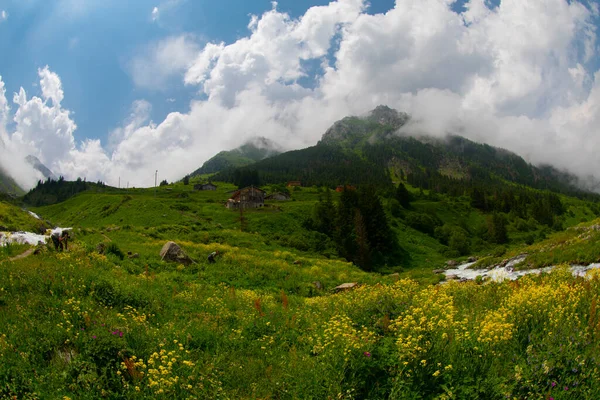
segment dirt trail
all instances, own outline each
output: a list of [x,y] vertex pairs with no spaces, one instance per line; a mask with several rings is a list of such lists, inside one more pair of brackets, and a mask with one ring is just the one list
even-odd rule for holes
[[8,259],[4,261],[14,261],[25,258],[31,255],[35,250],[35,248],[31,248],[29,249],[23,253],[16,256]]

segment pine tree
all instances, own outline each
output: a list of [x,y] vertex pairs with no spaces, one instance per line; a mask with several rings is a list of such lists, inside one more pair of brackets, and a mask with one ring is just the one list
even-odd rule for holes
[[410,192],[408,191],[403,183],[400,183],[397,188],[396,193],[396,198],[402,206],[406,209],[410,208],[410,203],[412,200],[412,196]]

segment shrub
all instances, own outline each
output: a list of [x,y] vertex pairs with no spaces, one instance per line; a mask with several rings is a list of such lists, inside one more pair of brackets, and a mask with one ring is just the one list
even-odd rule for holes
[[123,260],[125,255],[115,243],[111,243],[106,247],[105,254],[112,254],[116,256],[120,259]]

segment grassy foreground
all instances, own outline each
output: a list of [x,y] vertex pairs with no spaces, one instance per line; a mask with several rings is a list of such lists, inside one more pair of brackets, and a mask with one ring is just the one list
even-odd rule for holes
[[[21,245],[0,251],[0,399],[155,399],[590,399],[599,398],[600,274],[592,273],[585,278],[575,278],[563,267],[547,275],[525,277],[515,282],[477,284],[452,282],[435,286],[441,277],[431,272],[445,262],[432,238],[398,224],[396,231],[413,258],[399,275],[368,273],[327,253],[326,245],[317,253],[320,237],[311,235],[299,223],[320,194],[309,190],[292,193],[296,201],[269,204],[268,209],[246,213],[246,230],[240,231],[239,213],[226,211],[220,202],[230,187],[225,185],[214,193],[193,193],[190,188],[121,191],[79,194],[66,202],[34,210],[57,224],[76,227],[68,252],[57,253],[47,247],[39,254],[13,261],[8,259],[27,248]],[[552,236],[527,248],[532,266],[596,260],[598,229],[591,223]],[[197,263],[187,266],[162,262],[157,254],[167,240],[175,240]],[[337,294],[331,289],[344,282],[358,282],[359,288]],[[440,218],[449,220],[461,216],[458,209],[440,207]],[[11,218],[35,224],[24,211],[12,208]],[[206,255],[216,249],[222,254],[214,265],[206,263]],[[523,248],[511,248],[503,257],[521,253]],[[98,242],[106,246],[105,254],[97,253]],[[432,203],[420,202],[415,207],[430,207]]]
[[[243,255],[234,248],[223,248],[225,255],[217,264],[184,266],[161,263],[147,268],[143,259],[122,259],[114,254],[101,255],[81,243],[66,253],[49,252],[0,265],[0,398],[106,398],[317,398],[440,398],[545,398],[565,399],[598,398],[600,391],[598,361],[600,275],[574,279],[565,269],[538,277],[527,277],[515,282],[478,285],[472,283],[422,287],[414,281],[370,276],[342,262],[304,259],[296,274],[290,272],[294,254],[257,252]],[[342,277],[366,282],[354,291],[335,294],[311,286],[311,281],[338,282]],[[254,271],[262,275],[260,287],[247,275]],[[200,244],[182,243],[186,249],[206,250]],[[238,285],[216,282],[237,279]]]

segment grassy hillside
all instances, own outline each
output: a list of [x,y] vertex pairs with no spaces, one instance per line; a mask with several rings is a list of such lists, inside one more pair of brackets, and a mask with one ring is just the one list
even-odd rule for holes
[[4,193],[16,195],[22,195],[24,192],[13,179],[9,176],[0,168],[0,193]]
[[0,200],[0,231],[16,231],[23,230],[38,233],[41,229],[45,229],[46,227],[44,222],[37,219],[26,211],[12,204]]
[[[597,274],[585,280],[560,269],[549,275],[522,278],[518,283],[450,283],[439,286],[362,271],[351,264],[287,246],[261,232],[281,229],[281,235],[292,234],[296,217],[317,200],[317,190],[293,192],[296,201],[278,204],[271,210],[248,212],[248,231],[239,232],[239,213],[226,211],[219,203],[230,187],[221,184],[217,193],[192,193],[184,185],[157,190],[141,190],[99,194],[81,193],[65,202],[36,210],[58,223],[78,226],[68,252],[58,253],[48,250],[21,260],[0,262],[0,398],[71,398],[75,399],[120,398],[197,398],[201,399],[274,398],[410,399],[415,398],[463,399],[546,398],[566,399],[597,398],[600,394],[597,338],[600,279]],[[162,262],[157,255],[166,240],[176,240],[197,263],[187,266]],[[414,208],[433,209],[447,221],[465,216],[461,202],[441,206],[439,201],[415,201]],[[403,239],[413,238],[413,254],[419,247],[426,258],[437,245],[428,235],[404,233]],[[335,295],[331,289],[342,282],[359,282],[362,287]],[[215,264],[206,263],[206,255],[216,249],[222,253]],[[476,223],[481,216],[474,210],[467,223]],[[104,242],[107,253],[98,255],[96,246]],[[411,229],[399,225],[397,233]],[[559,244],[558,235],[548,238]]]
[[228,151],[221,151],[203,164],[204,165],[189,175],[193,177],[209,174],[212,174],[230,168],[234,168],[241,167],[252,164],[256,162],[280,153],[279,145],[263,137],[257,137],[249,141],[238,148]]

